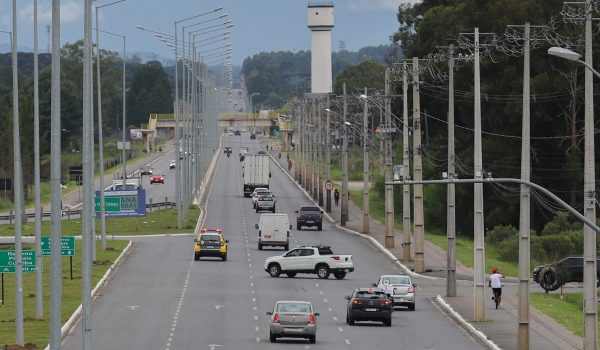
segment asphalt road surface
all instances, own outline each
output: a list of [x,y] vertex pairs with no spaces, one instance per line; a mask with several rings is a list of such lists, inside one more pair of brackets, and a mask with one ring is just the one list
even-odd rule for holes
[[[262,269],[265,257],[283,253],[280,249],[258,251],[257,246],[257,230],[253,228],[260,215],[252,210],[251,200],[242,196],[242,166],[236,153],[242,143],[257,151],[260,146],[245,133],[240,137],[226,137],[225,144],[233,146],[234,152],[229,158],[221,154],[207,205],[206,227],[220,227],[229,243],[228,262],[207,258],[193,262],[193,235],[135,239],[135,248],[108,285],[94,302],[92,322],[92,343],[94,349],[282,349],[478,349],[482,347],[444,314],[430,301],[431,297],[443,293],[445,282],[418,279],[416,311],[400,310],[393,312],[392,328],[373,323],[350,326],[345,323],[346,309],[345,295],[349,295],[354,288],[369,286],[382,274],[401,273],[399,269],[364,239],[338,230],[325,221],[322,230],[292,230],[291,245],[328,244],[338,254],[352,254],[356,270],[343,280],[318,280],[315,275],[299,275],[295,278],[272,278]],[[275,345],[269,342],[268,316],[264,312],[270,311],[277,300],[309,300],[319,314],[316,345],[303,340],[281,339]],[[277,212],[287,213],[294,224],[294,210],[310,201],[272,162],[271,188],[277,199]],[[65,339],[63,348],[69,350],[81,349],[81,325],[77,325]]]

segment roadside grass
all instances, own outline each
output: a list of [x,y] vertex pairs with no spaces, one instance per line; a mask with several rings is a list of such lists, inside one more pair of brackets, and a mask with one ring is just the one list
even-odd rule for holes
[[[184,220],[181,230],[177,229],[177,213],[176,209],[164,209],[148,212],[147,217],[135,218],[106,218],[106,232],[107,236],[160,234],[193,232],[200,214],[200,209],[196,206],[191,206]],[[69,219],[62,220],[62,229],[63,235],[80,235],[82,229],[81,224],[81,218]],[[14,236],[14,224],[0,224],[0,236]],[[26,224],[22,225],[22,232],[23,236],[35,236],[34,223],[35,222],[31,221]],[[48,235],[50,231],[50,221],[42,221],[42,235]],[[96,232],[100,235],[100,220],[96,219]]]
[[[583,297],[582,293],[566,293],[562,295],[555,293],[531,293],[531,305],[539,311],[551,318],[556,322],[560,324],[578,336],[583,337]],[[599,329],[600,332],[600,324]]]
[[[35,273],[23,273],[24,302],[24,329],[25,343],[33,343],[36,349],[44,349],[48,343],[50,298],[49,292],[50,288],[50,257],[46,256],[44,260],[43,283],[44,303],[42,320],[35,320]],[[61,325],[65,323],[81,302],[81,241],[76,240],[76,254],[73,258],[73,280],[70,279],[69,266],[69,258],[63,256],[62,263],[62,308]],[[4,274],[4,281],[5,305],[0,307],[0,344],[14,344],[15,338],[15,297],[14,274]],[[107,241],[107,250],[103,251],[97,244],[97,262],[93,265],[92,278],[92,286],[95,286],[126,246],[129,241]]]
[[[485,244],[486,259],[485,266],[489,271],[493,267],[498,268],[505,276],[518,276],[518,271],[517,264],[509,262],[503,261],[499,258],[499,250],[493,245]],[[474,244],[473,239],[459,236],[457,237],[456,248],[457,260],[468,267],[473,268],[473,264]],[[385,211],[384,198],[379,195],[376,191],[369,191],[370,214],[373,218],[383,223],[385,222]],[[447,251],[447,236],[436,232],[426,232],[424,238]],[[361,209],[363,206],[362,191],[350,191],[350,200]],[[402,220],[401,215],[395,215],[394,219],[396,228],[402,229]]]

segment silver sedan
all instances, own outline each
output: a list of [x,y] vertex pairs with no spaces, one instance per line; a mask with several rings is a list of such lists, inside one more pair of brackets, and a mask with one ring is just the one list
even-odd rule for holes
[[278,338],[307,338],[312,345],[316,342],[316,335],[317,327],[316,316],[319,316],[319,313],[314,313],[311,302],[301,301],[277,301],[272,312],[265,313],[270,316],[270,342],[276,342]]

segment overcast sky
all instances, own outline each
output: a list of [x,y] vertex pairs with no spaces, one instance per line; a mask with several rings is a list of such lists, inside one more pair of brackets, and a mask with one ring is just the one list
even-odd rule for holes
[[[127,52],[153,52],[164,57],[172,57],[171,50],[150,33],[135,28],[139,25],[164,33],[173,34],[175,21],[223,6],[224,10],[186,22],[186,25],[213,18],[218,14],[227,13],[228,17],[195,27],[199,28],[231,20],[235,26],[231,30],[229,42],[233,43],[233,64],[241,64],[245,58],[263,51],[275,51],[286,50],[293,51],[310,49],[310,32],[307,26],[307,1],[303,0],[127,0],[100,10],[100,28],[127,36]],[[389,43],[389,37],[398,27],[396,13],[399,4],[412,1],[402,0],[334,0],[335,27],[332,32],[332,49],[338,51],[340,41],[345,41],[347,50],[355,51],[362,47]],[[61,0],[61,43],[72,42],[83,37],[83,0]],[[20,47],[33,47],[33,0],[18,0],[18,43]],[[46,52],[48,38],[45,27],[51,20],[51,0],[38,0],[40,29],[39,34],[40,52]],[[12,31],[12,0],[0,0],[0,30]],[[101,33],[101,47],[121,52],[122,39]],[[0,33],[0,45],[9,43],[8,35]],[[98,0],[93,5],[109,4],[111,0]]]

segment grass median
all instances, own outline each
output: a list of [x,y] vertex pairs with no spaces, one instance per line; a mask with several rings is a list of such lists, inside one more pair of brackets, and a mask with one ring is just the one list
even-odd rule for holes
[[[542,313],[551,318],[556,322],[560,324],[578,336],[583,337],[583,293],[566,293],[562,295],[555,293],[531,293],[531,305]],[[599,331],[600,333],[600,324]]]
[[[196,206],[191,206],[183,222],[182,229],[177,229],[177,211],[174,209],[164,209],[148,212],[146,217],[134,218],[106,218],[106,230],[107,236],[132,235],[166,234],[171,233],[188,233],[194,231],[201,210]],[[80,235],[82,230],[80,218],[62,220],[62,229],[63,235]],[[14,225],[4,224],[0,226],[0,236],[14,236]],[[22,232],[23,236],[34,236],[34,222],[31,221],[26,224],[22,225]],[[48,235],[50,231],[50,221],[42,221],[42,235]],[[96,231],[99,232],[100,226],[100,220],[96,220]]]
[[[27,349],[44,349],[48,343],[49,327],[49,311],[50,257],[46,256],[44,260],[43,282],[44,298],[43,320],[35,320],[35,272],[23,273],[24,307],[24,329],[25,343],[33,344]],[[81,302],[81,241],[76,240],[76,254],[73,258],[73,280],[70,279],[70,266],[68,257],[62,257],[62,317],[61,324],[65,323]],[[14,283],[15,279],[14,274],[4,274],[4,291],[5,295],[4,306],[0,306],[0,346],[7,344],[14,344],[15,338],[15,287]],[[92,276],[92,286],[95,286],[128,244],[128,241],[115,241],[109,240],[105,251],[101,250],[100,245],[97,245],[97,260],[93,267]],[[32,248],[31,245],[24,245],[24,248]],[[14,249],[9,246],[2,246],[7,249]]]

